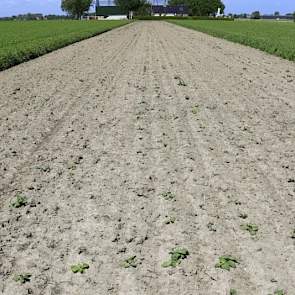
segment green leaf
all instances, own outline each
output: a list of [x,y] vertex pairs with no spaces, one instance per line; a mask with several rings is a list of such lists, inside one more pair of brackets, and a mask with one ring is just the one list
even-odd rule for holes
[[199,106],[197,105],[195,105],[192,109],[192,113],[195,114],[197,114],[199,110]]
[[27,273],[23,273],[25,274],[20,274],[16,276],[15,276],[14,280],[17,282],[21,282],[19,283],[24,284],[27,282],[30,282],[31,274]]
[[71,268],[72,272],[75,273],[84,273],[87,268],[88,270],[89,266],[87,263],[79,263],[81,264],[72,265]]
[[161,266],[166,268],[167,267],[175,267],[181,263],[181,260],[185,259],[189,255],[189,251],[187,249],[183,248],[174,248],[173,250],[168,253],[171,255],[170,260],[166,261],[161,264]]
[[230,289],[230,295],[238,295],[238,293],[236,289]]
[[220,268],[225,270],[230,271],[231,268],[236,268],[236,264],[239,264],[238,260],[235,258],[231,256],[221,256],[220,258],[219,256],[219,261],[215,266],[216,268]]
[[175,200],[176,197],[175,194],[171,193],[173,192],[167,191],[169,192],[162,193],[161,196],[166,200]]
[[168,217],[165,221],[164,223],[167,224],[171,224],[175,223],[176,219],[177,218],[170,216],[172,217]]
[[123,261],[121,264],[124,268],[128,268],[131,267],[136,268],[138,264],[137,260],[135,255],[133,256],[131,256]]
[[12,205],[11,206],[15,208],[19,208],[23,206],[26,206],[27,204],[27,198],[24,196],[22,196],[18,194],[17,196],[16,194],[16,200],[10,204]]
[[250,223],[248,224],[243,224],[239,227],[241,227],[241,229],[248,231],[252,236],[256,235],[256,234],[258,231],[258,226],[254,224],[250,224]]

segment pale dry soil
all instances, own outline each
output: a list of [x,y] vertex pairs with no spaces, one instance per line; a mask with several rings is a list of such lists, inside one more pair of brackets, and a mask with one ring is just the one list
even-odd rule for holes
[[[240,295],[273,295],[276,289],[283,289],[290,295],[295,294],[295,245],[292,233],[295,227],[295,64],[256,50],[163,22],[137,22],[57,51],[0,73],[0,128],[1,144],[0,153],[1,197],[0,293],[6,295],[43,294],[85,295],[124,294],[227,295],[232,287]],[[169,258],[169,251],[176,246],[186,248],[191,254],[175,268],[162,268],[161,263]],[[215,265],[221,255],[231,255],[239,261],[237,267],[228,271],[216,268]],[[70,266],[81,262],[89,263],[89,267],[84,274],[72,273]],[[123,268],[121,261],[133,255],[137,256],[138,267]],[[11,204],[18,193],[27,198],[27,205],[15,209]],[[258,232],[253,236],[239,226],[250,223],[258,225]],[[31,273],[30,281],[23,284],[14,280],[15,275]],[[175,200],[166,200],[160,195],[166,192],[175,193]],[[175,223],[165,224],[167,217],[175,217]],[[241,214],[248,214],[246,219],[241,218]]]

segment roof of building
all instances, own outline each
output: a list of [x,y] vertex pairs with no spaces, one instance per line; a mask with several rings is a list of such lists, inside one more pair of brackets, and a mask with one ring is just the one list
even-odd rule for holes
[[189,11],[187,6],[183,5],[178,5],[172,6],[166,5],[168,6],[158,5],[152,5],[152,12],[158,14],[188,14]]
[[126,14],[120,7],[116,6],[97,6],[96,9],[96,15],[101,16],[118,15],[124,15]]

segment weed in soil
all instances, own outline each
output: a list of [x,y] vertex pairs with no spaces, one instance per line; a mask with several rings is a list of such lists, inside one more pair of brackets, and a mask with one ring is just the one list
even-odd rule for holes
[[243,224],[239,227],[242,227],[240,228],[249,232],[251,236],[255,236],[257,234],[258,230],[258,226],[254,224]]
[[220,268],[225,270],[230,271],[231,268],[236,268],[236,264],[239,264],[238,260],[235,258],[231,256],[221,256],[220,258],[219,256],[219,261],[215,266],[216,268]]
[[168,253],[171,255],[170,260],[168,260],[162,263],[162,267],[166,268],[167,267],[175,267],[181,263],[181,260],[185,259],[189,255],[189,251],[187,249],[183,248],[174,248],[173,250]]
[[230,289],[230,291],[229,295],[238,295],[238,293],[236,289]]
[[11,206],[15,208],[19,208],[23,206],[26,206],[27,204],[27,198],[25,196],[17,195],[16,194],[16,199],[15,201],[11,203]]
[[215,223],[210,222],[207,224],[207,229],[208,227],[209,231],[216,232],[217,230],[215,225],[213,224]]
[[86,263],[78,263],[80,264],[72,265],[71,268],[72,272],[75,273],[81,273],[81,274],[85,272],[86,269],[89,269],[89,265]]
[[175,200],[176,196],[175,194],[169,191],[169,192],[162,193],[161,196],[166,200],[171,200],[169,201]]
[[200,106],[196,105],[192,107],[192,112],[195,116],[199,111],[199,107]]
[[16,282],[20,282],[21,284],[25,284],[26,282],[30,282],[31,274],[27,273],[23,273],[25,274],[20,274],[14,277],[14,279]]
[[166,224],[171,224],[175,223],[176,219],[175,217],[171,216],[167,217],[167,219],[163,222]]
[[135,255],[133,256],[131,256],[123,261],[121,265],[123,266],[121,267],[127,268],[131,267],[136,268],[138,264],[137,260]]
[[[279,289],[275,291],[273,295],[286,295],[285,291],[281,289]],[[270,293],[269,295],[271,295]]]
[[187,86],[187,85],[181,77],[177,76],[175,76],[174,79],[178,80],[178,86]]

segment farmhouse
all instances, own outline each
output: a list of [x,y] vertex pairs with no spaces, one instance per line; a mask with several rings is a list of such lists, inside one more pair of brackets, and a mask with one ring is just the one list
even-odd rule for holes
[[[101,18],[125,18],[127,14],[123,12],[119,7],[115,5],[113,0],[96,0],[96,17]],[[152,4],[158,1],[148,1],[151,3],[149,11],[149,14],[155,16],[187,16],[189,12],[188,7],[184,5],[177,5],[173,6],[167,5],[154,5]]]
[[156,16],[187,16],[189,11],[188,12],[188,7],[184,5],[177,5],[173,6],[165,5],[152,5],[151,8],[151,15]]

